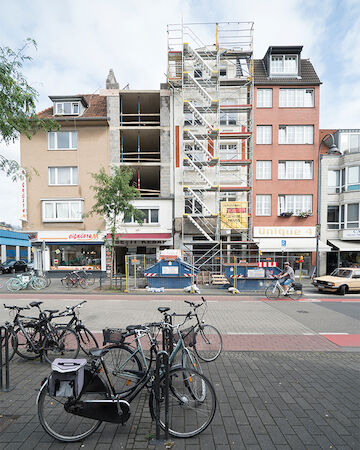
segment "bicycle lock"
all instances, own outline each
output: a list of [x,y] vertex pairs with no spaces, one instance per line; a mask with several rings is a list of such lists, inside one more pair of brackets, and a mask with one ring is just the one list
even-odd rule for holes
[[[165,351],[161,351],[157,353],[156,360],[155,378],[154,382],[155,404],[156,426],[156,433],[155,440],[150,441],[151,445],[164,442],[160,440],[160,405],[163,404],[165,416],[164,421],[165,434],[164,432],[165,441],[168,441],[169,437],[169,354]],[[160,381],[162,378],[164,381],[164,386],[162,390],[160,390]],[[161,400],[163,396],[163,403]]]
[[[2,325],[0,328],[0,344],[1,348],[0,357],[0,392],[8,392],[14,389],[14,387],[10,387],[10,376],[9,367],[10,363],[9,358],[9,331],[7,325]],[[5,386],[4,388],[3,378],[4,366],[5,368]],[[4,356],[4,361],[3,359]]]

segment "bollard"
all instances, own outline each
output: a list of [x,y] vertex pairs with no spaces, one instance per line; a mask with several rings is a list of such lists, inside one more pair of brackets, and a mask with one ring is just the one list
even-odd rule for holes
[[[7,392],[11,391],[14,387],[10,387],[10,378],[9,363],[10,365],[9,356],[9,331],[7,325],[0,326],[0,344],[1,348],[0,357],[0,392]],[[5,368],[5,388],[3,382],[3,378],[4,366]],[[4,349],[4,361],[3,358],[3,347]]]
[[164,442],[164,441],[160,440],[160,419],[159,421],[160,413],[160,380],[164,378],[164,388],[162,392],[164,397],[164,401],[162,404],[165,409],[165,415],[164,422],[165,428],[164,433],[165,441],[169,440],[169,354],[165,351],[160,351],[156,357],[156,364],[154,386],[155,399],[156,403],[155,405],[156,425],[156,433],[155,440],[149,442],[154,445]]

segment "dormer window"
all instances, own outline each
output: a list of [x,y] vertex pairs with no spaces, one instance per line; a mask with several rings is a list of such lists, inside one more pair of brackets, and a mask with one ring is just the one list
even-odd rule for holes
[[56,109],[55,107],[56,115],[79,115],[79,109],[80,111],[79,102],[57,102],[55,103]]
[[271,75],[298,75],[298,59],[297,55],[271,55],[271,62],[270,71]]

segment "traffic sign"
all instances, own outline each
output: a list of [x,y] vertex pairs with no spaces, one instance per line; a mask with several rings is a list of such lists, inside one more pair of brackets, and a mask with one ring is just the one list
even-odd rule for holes
[[282,247],[286,247],[286,240],[281,240],[281,245]]

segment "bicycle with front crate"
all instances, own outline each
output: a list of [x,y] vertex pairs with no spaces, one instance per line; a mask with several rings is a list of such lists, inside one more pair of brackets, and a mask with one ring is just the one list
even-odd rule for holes
[[[150,340],[150,363],[145,371],[142,371],[140,381],[130,387],[124,392],[119,391],[114,383],[105,357],[110,352],[109,348],[98,349],[89,351],[94,359],[85,367],[82,378],[78,370],[74,370],[71,375],[59,376],[53,371],[50,377],[43,381],[37,400],[38,415],[41,425],[48,434],[57,439],[64,442],[74,442],[82,440],[96,431],[102,422],[120,423],[125,424],[130,416],[131,403],[145,387],[150,390],[149,405],[151,417],[159,421],[160,426],[164,429],[166,421],[164,403],[166,394],[169,399],[168,421],[169,427],[169,432],[172,436],[186,438],[197,435],[207,428],[214,416],[216,408],[216,396],[213,386],[205,376],[194,369],[186,367],[174,367],[169,369],[168,378],[162,368],[159,383],[160,398],[156,398],[155,391],[155,378],[152,366],[153,356],[156,352],[156,342]],[[80,360],[57,360],[56,364],[76,364],[80,369]],[[156,415],[156,400],[160,405],[160,416]],[[151,335],[149,326],[147,328],[147,332]],[[128,373],[133,374],[133,370]]]

